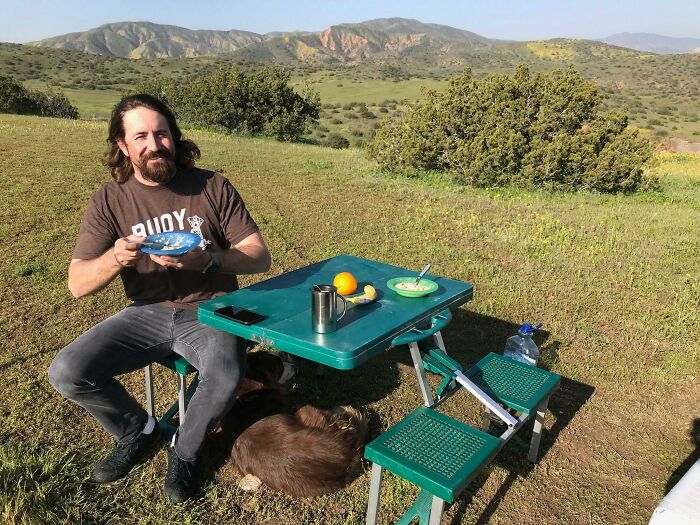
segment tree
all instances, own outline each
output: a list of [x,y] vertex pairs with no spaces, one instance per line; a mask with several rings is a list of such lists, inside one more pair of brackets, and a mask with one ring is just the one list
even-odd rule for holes
[[585,188],[603,192],[632,192],[642,186],[642,166],[652,155],[651,145],[637,131],[629,128],[626,113],[621,111],[599,112],[600,97],[595,86],[582,78],[573,68],[531,76],[527,66],[518,66],[513,75],[493,74],[479,80],[473,80],[470,69],[450,80],[447,90],[441,93],[427,91],[423,102],[409,108],[400,118],[384,120],[368,150],[384,169],[418,175],[427,170],[449,171],[465,184],[492,186],[512,184],[560,189]]
[[30,92],[22,84],[7,76],[0,76],[0,113],[28,114],[39,114],[40,109],[37,102]]
[[133,92],[149,93],[165,101],[182,121],[190,125],[217,128],[239,133],[259,133],[272,136],[285,141],[299,140],[310,123],[317,121],[320,110],[320,100],[318,94],[305,87],[299,95],[289,84],[290,74],[280,69],[266,67],[250,74],[243,72],[235,66],[228,69],[221,69],[209,75],[191,78],[182,82],[175,82],[161,77],[138,85]]
[[7,76],[0,76],[0,113],[26,114],[61,118],[78,119],[78,109],[72,106],[64,94],[49,89],[45,92],[28,90],[22,84]]

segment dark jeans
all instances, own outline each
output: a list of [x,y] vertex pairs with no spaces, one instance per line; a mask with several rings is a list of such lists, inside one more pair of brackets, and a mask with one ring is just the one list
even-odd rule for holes
[[243,378],[245,362],[245,341],[233,335],[197,322],[197,311],[168,308],[155,305],[132,305],[90,329],[60,351],[49,367],[49,381],[64,397],[73,401],[89,412],[118,442],[127,443],[137,438],[147,422],[148,414],[114,377],[137,370],[173,352],[182,356],[198,370],[200,382],[188,406],[187,417],[179,429],[175,447],[177,455],[185,461],[193,461],[200,455],[207,431],[214,427],[233,404],[237,390]]

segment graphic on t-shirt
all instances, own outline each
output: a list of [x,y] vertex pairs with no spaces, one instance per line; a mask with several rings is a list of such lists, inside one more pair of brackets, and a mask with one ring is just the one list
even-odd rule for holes
[[177,231],[185,230],[184,219],[186,208],[179,210],[174,210],[169,213],[165,213],[159,216],[153,217],[143,222],[131,226],[132,235],[144,237],[152,234],[179,230]]
[[[186,208],[182,208],[159,216],[153,217],[143,222],[136,224],[131,227],[133,236],[145,237],[157,233],[175,231],[181,231],[185,230],[185,225],[184,220],[186,212]],[[202,240],[198,247],[205,249],[206,245],[211,244],[210,240],[204,239],[201,229],[204,219],[196,215],[191,217],[187,217],[191,232],[198,235]]]
[[201,225],[204,223],[204,219],[196,215],[192,217],[188,217],[188,221],[191,227],[191,232],[199,236],[202,240],[199,245],[200,249],[205,249],[207,244],[211,244],[211,241],[204,238],[201,231]]

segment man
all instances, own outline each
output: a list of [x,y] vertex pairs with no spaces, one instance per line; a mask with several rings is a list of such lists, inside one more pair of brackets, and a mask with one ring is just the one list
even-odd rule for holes
[[[120,276],[131,305],[87,331],[59,352],[49,368],[49,381],[64,396],[87,410],[117,441],[114,450],[93,469],[92,477],[95,482],[110,482],[123,477],[154,450],[161,438],[157,423],[114,377],[139,369],[175,351],[198,369],[200,383],[188,406],[187,416],[168,447],[168,466],[164,492],[176,503],[193,496],[196,460],[200,456],[206,434],[231,407],[243,375],[245,347],[235,336],[197,322],[197,303],[238,288],[236,275],[264,272],[270,268],[270,255],[259,231],[235,188],[221,175],[193,167],[201,152],[193,142],[183,139],[172,111],[159,100],[146,94],[124,98],[113,111],[109,128],[108,147],[103,160],[115,179],[94,193],[85,212],[68,274],[68,287],[76,298],[94,294]],[[148,234],[187,229],[196,233],[203,239],[196,249],[177,257],[146,255],[138,248]]]

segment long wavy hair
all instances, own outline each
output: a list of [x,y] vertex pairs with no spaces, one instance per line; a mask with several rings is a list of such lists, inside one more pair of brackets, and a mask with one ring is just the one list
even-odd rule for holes
[[194,166],[195,162],[201,155],[200,150],[194,142],[183,139],[174,114],[166,104],[156,97],[146,94],[138,94],[124,97],[112,111],[109,127],[109,131],[107,140],[108,146],[103,155],[102,161],[105,166],[110,168],[113,179],[119,183],[124,183],[133,175],[134,169],[130,159],[123,154],[118,144],[119,140],[124,140],[125,136],[123,117],[127,111],[141,107],[145,107],[161,114],[166,118],[174,141],[175,149],[175,163],[178,168],[189,168]]

